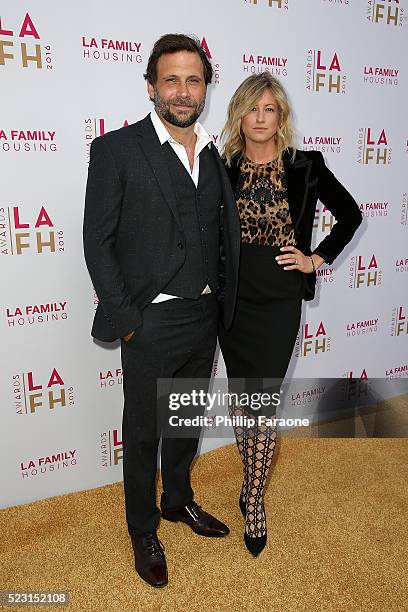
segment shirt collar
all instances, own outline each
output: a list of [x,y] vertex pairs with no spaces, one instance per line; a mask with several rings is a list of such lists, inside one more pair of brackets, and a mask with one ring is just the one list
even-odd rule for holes
[[[170,134],[165,126],[154,109],[150,113],[151,120],[155,129],[161,145],[168,141],[179,144]],[[211,142],[211,138],[202,125],[197,121],[194,126],[194,131],[197,136],[197,140],[195,149],[197,155],[206,146]]]

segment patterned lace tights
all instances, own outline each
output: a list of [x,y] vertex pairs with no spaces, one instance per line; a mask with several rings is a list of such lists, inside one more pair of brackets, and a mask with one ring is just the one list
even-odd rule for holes
[[[276,443],[277,432],[275,426],[257,425],[250,427],[237,425],[234,429],[237,445],[243,464],[243,483],[241,491],[241,497],[246,504],[245,532],[251,537],[260,537],[266,533],[266,518],[263,501],[264,490]],[[254,415],[249,415],[242,407],[233,403],[229,408],[229,416],[250,418]]]

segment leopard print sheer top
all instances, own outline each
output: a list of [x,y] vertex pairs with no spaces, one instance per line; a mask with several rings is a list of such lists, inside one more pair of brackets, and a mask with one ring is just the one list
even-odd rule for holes
[[240,167],[240,173],[235,194],[241,225],[241,241],[247,243],[253,243],[261,245],[278,246],[284,246],[295,245],[294,231],[289,209],[286,181],[284,169],[279,167],[277,159],[264,164],[255,163],[243,156]]

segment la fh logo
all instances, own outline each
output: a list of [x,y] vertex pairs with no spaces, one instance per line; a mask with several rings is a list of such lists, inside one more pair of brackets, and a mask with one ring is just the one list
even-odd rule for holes
[[337,52],[329,53],[325,51],[309,49],[307,52],[306,77],[306,88],[310,91],[314,91],[318,93],[325,91],[338,94],[345,93],[346,85],[346,77],[343,72]]
[[361,255],[351,257],[350,261],[349,276],[349,288],[356,289],[366,288],[380,286],[382,282],[382,271],[379,267],[374,253],[369,259]]
[[403,226],[408,227],[408,193],[403,193],[402,200],[401,210],[400,223]]
[[274,7],[279,9],[288,10],[289,6],[289,0],[245,0],[246,3],[255,5],[262,4],[266,4],[269,8],[273,8]]
[[[106,124],[106,120],[103,118],[86,118],[84,124],[85,122],[85,141],[86,153],[87,161],[89,162],[90,151],[90,147],[92,142],[96,137],[103,136],[110,128],[107,129]],[[127,120],[122,121],[118,127],[127,127],[129,124]]]
[[52,411],[58,408],[64,408],[74,405],[74,391],[72,386],[68,387],[60,374],[55,367],[50,374],[42,380],[31,371],[24,373],[18,373],[12,376],[12,384],[15,407],[16,414],[35,414],[40,410],[48,410]]
[[373,23],[381,23],[391,27],[400,27],[406,24],[406,19],[405,10],[402,4],[402,0],[367,0],[367,19]]
[[6,208],[0,208],[0,254],[7,255],[21,255],[25,253],[36,254],[63,252],[65,251],[64,237],[64,232],[55,228],[53,220],[44,205],[36,212],[31,214],[17,206]]
[[348,400],[368,395],[369,387],[368,375],[366,369],[364,368],[360,373],[351,371],[345,372],[343,375],[344,380],[343,389],[343,399]]
[[51,53],[51,49],[49,45],[41,47],[39,31],[28,12],[27,12],[21,23],[13,25],[13,29],[6,25],[0,16],[0,66],[7,66],[10,62],[17,61],[24,68],[34,67],[41,70],[45,67],[48,69],[53,69]]
[[101,464],[104,468],[116,466],[123,460],[123,444],[120,433],[117,429],[116,429],[101,433],[100,438]]
[[364,165],[385,165],[391,163],[391,149],[389,146],[387,135],[384,129],[377,131],[370,127],[359,129],[358,146],[358,162]]
[[203,37],[200,44],[201,47],[205,53],[208,59],[208,60],[212,62],[213,70],[213,84],[218,85],[220,82],[220,64],[215,61],[213,57],[209,46],[207,42],[205,37]]
[[343,378],[345,378],[349,380],[368,380],[368,376],[367,372],[365,368],[363,368],[363,369],[360,373],[351,371],[348,371],[343,374]]
[[323,233],[330,232],[334,224],[334,217],[328,209],[324,206],[321,208],[315,208],[315,219],[313,227],[319,230]]
[[311,355],[317,355],[328,352],[330,349],[331,339],[327,334],[323,321],[319,321],[321,322],[315,327],[308,323],[301,326],[297,339],[295,347],[295,355],[298,357],[307,357]]
[[408,315],[405,306],[398,306],[393,309],[392,315],[391,332],[391,336],[395,337],[399,337],[408,334]]

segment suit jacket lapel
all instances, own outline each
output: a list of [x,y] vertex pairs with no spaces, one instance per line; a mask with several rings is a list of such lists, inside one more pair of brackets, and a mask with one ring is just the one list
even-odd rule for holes
[[302,151],[298,150],[294,162],[291,161],[291,155],[286,152],[283,155],[283,161],[287,182],[288,198],[290,213],[295,231],[297,230],[305,210],[307,204],[308,192],[308,187],[310,184],[310,175],[312,163]]
[[225,169],[231,183],[232,191],[233,189],[234,195],[237,186],[239,175],[239,163],[237,158],[236,157],[231,160],[231,166],[225,166]]
[[223,200],[232,196],[230,187],[228,183],[228,179],[223,162],[222,161],[217,149],[214,144],[211,143],[210,150],[213,156],[216,161],[222,185],[223,196]]
[[179,226],[182,229],[176,198],[172,182],[168,169],[161,145],[149,115],[135,125],[137,134],[139,135],[139,144],[146,158],[152,169],[154,175],[161,189],[163,196],[171,210]]
[[[230,220],[232,235],[236,242],[235,246],[239,251],[240,239],[240,226],[239,217],[234,194],[235,189],[235,185],[232,181],[229,172],[230,169],[226,168],[215,145],[211,144],[210,148],[218,166],[222,185],[223,197],[223,202]],[[238,168],[235,172],[238,178]]]

